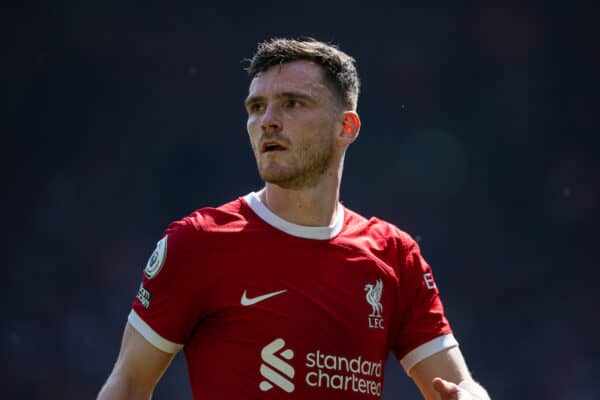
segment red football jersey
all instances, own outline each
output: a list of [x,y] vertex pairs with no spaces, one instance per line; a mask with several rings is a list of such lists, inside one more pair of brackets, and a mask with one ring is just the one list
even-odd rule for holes
[[367,219],[340,205],[333,225],[326,227],[306,227],[287,222],[270,211],[253,192],[218,208],[204,208],[169,226],[147,264],[141,286],[128,320],[152,345],[166,352],[185,351],[193,395],[199,399],[379,399],[382,395],[384,364],[391,350],[407,371],[424,358],[456,345],[428,264],[424,260],[415,241],[395,226],[375,218]]

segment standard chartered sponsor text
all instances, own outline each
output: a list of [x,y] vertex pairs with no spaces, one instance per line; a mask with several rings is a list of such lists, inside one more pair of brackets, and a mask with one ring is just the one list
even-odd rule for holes
[[343,356],[324,354],[318,351],[306,354],[306,367],[314,370],[307,372],[305,379],[306,383],[312,387],[327,388],[337,390],[351,391],[375,396],[382,396],[382,376],[383,370],[382,361],[375,362],[364,359],[360,356],[350,359]]

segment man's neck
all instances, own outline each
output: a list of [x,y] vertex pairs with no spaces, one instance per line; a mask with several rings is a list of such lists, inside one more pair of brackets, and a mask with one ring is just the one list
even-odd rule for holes
[[339,198],[339,185],[333,190],[318,186],[311,188],[304,188],[299,190],[285,189],[273,184],[267,183],[264,189],[258,193],[260,200],[274,213],[285,220],[299,225],[310,226],[329,226],[334,220],[337,210]]

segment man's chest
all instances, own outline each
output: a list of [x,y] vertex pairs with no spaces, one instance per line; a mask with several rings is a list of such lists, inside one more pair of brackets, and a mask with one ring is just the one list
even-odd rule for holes
[[336,333],[352,332],[353,338],[371,341],[385,336],[395,307],[397,296],[397,279],[390,265],[357,247],[340,246],[325,242],[310,240],[266,240],[248,244],[237,241],[223,242],[214,248],[206,266],[211,271],[212,279],[209,307],[214,317],[223,323],[248,321],[254,328],[279,326],[283,329],[326,329]]

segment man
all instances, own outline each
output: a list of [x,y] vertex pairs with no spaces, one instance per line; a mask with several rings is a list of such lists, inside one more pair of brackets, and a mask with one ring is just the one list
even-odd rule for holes
[[312,40],[275,39],[260,44],[248,68],[251,81],[245,105],[248,113],[247,130],[264,188],[217,208],[203,208],[168,227],[145,267],[142,283],[127,322],[117,363],[99,395],[100,399],[147,399],[176,352],[184,348],[194,397],[200,399],[381,399],[384,366],[388,353],[393,351],[426,399],[490,399],[484,389],[472,379],[445,315],[431,271],[414,239],[394,226],[375,218],[367,219],[342,206],[338,197],[346,149],[357,137],[361,123],[356,112],[359,82],[353,58],[330,45]]

